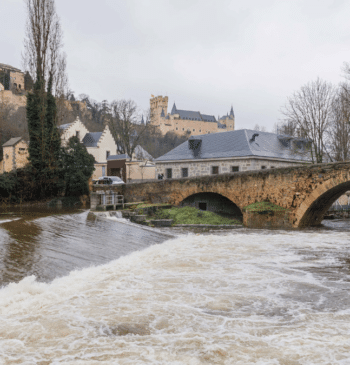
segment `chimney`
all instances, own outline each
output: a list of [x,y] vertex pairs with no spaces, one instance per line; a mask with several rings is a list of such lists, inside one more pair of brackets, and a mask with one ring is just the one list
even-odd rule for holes
[[188,146],[190,150],[191,150],[194,157],[199,157],[201,152],[202,139],[194,137],[190,137],[188,141]]
[[259,137],[259,133],[254,133],[251,139],[250,138],[250,142],[256,141],[255,140],[258,135]]

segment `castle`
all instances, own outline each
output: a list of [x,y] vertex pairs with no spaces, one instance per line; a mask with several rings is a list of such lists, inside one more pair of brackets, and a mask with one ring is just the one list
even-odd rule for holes
[[12,66],[0,63],[0,104],[4,103],[11,104],[16,109],[19,107],[24,107],[26,104],[26,91],[31,90],[33,85],[33,82],[29,74],[30,73],[24,73],[19,69]]
[[230,112],[230,113],[216,120],[215,116],[203,114],[196,111],[178,110],[174,102],[174,104],[170,113],[167,112],[168,108],[168,96],[162,96],[152,97],[150,100],[151,122],[154,125],[159,127],[163,135],[170,131],[172,131],[180,135],[187,133],[190,135],[197,135],[231,131],[235,129],[235,118],[232,106]]

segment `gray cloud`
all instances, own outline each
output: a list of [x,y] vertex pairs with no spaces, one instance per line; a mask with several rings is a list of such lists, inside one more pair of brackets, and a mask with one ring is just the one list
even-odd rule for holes
[[[215,115],[227,113],[232,103],[235,111],[237,128],[252,127],[257,123],[271,129],[280,116],[279,110],[287,96],[307,82],[319,77],[335,83],[341,82],[341,66],[349,57],[348,47],[350,36],[348,19],[350,7],[349,2],[328,0],[314,1],[263,1],[254,0],[242,2],[226,0],[217,1],[177,0],[106,0],[97,2],[89,0],[58,0],[57,11],[61,18],[71,87],[77,94],[85,93],[98,100],[125,98],[132,98],[144,109],[148,108],[150,95],[168,94],[171,104],[176,101],[178,108],[197,110]],[[24,33],[25,10],[22,0],[2,0],[0,10],[7,22],[0,22],[1,61],[19,67]]]

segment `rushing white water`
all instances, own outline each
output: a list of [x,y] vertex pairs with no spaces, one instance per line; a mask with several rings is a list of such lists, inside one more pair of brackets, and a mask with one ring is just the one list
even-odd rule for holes
[[0,289],[0,364],[224,364],[281,364],[285,365],[308,364],[350,364],[350,249],[348,232],[322,231],[316,232],[285,232],[243,231],[217,235],[185,235],[125,256],[106,264],[77,271],[48,283],[37,282],[33,276]]

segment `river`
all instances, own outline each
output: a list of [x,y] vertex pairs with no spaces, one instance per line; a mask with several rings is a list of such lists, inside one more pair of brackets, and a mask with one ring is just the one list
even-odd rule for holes
[[231,231],[215,231],[203,234],[168,229],[163,231],[142,228],[116,218],[97,220],[89,218],[87,211],[73,211],[62,214],[23,212],[13,211],[2,215],[0,222],[0,287],[0,364],[92,364],[260,364],[286,365],[307,364],[350,364],[350,223],[345,221],[327,222],[324,228],[299,231],[277,231],[238,229]]

